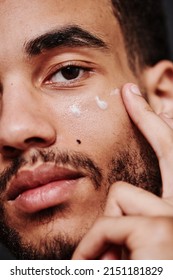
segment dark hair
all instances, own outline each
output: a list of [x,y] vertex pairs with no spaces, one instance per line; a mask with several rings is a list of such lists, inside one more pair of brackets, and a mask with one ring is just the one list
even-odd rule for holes
[[170,59],[170,52],[168,44],[168,38],[166,25],[166,21],[162,4],[161,0],[112,0],[112,3],[115,15],[119,21],[123,35],[126,48],[131,69],[136,73],[136,66],[142,67],[155,65],[158,61],[166,59]]

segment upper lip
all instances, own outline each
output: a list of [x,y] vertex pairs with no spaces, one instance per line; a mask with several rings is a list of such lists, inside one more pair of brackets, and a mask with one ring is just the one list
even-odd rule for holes
[[47,184],[53,182],[63,180],[73,180],[78,179],[85,176],[80,172],[61,167],[45,164],[38,167],[34,170],[24,170],[18,173],[12,180],[9,186],[9,188],[7,192],[7,196],[8,200],[14,200],[21,194],[26,191],[30,189],[33,189]]

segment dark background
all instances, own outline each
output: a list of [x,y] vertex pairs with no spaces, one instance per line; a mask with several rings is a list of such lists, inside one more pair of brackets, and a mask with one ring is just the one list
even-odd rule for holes
[[167,21],[168,30],[169,36],[170,47],[171,53],[171,58],[173,61],[173,0],[163,0],[163,3],[165,10]]
[[[164,7],[166,14],[168,30],[169,35],[169,39],[171,54],[171,58],[173,61],[173,0],[163,0]],[[0,243],[0,260],[5,259],[13,259],[13,258],[7,250],[3,248],[3,247]],[[140,1],[144,1],[146,0],[142,0]],[[134,0],[130,0],[132,1]]]

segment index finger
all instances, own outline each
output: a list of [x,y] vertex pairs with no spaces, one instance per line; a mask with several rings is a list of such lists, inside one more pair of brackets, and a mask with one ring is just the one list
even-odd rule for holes
[[173,165],[173,131],[166,122],[157,115],[142,96],[137,86],[133,84],[126,84],[122,90],[122,96],[124,104],[128,113],[135,124],[149,142],[156,154],[158,158],[162,177],[163,185],[163,197],[173,196],[173,177],[172,173]]

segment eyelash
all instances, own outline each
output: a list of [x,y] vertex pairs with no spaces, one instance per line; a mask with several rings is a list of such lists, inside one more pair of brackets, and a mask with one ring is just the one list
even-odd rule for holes
[[[66,88],[70,88],[80,86],[82,81],[90,77],[93,71],[94,72],[92,68],[91,67],[87,67],[82,65],[78,62],[70,62],[65,65],[63,64],[59,64],[57,68],[54,70],[52,72],[44,81],[44,85],[45,84],[49,86],[57,88],[61,87]],[[53,77],[59,74],[62,76],[63,76],[62,72],[64,69],[64,71],[68,69],[69,68],[71,68],[71,70],[78,69],[79,71],[79,76],[80,76],[70,80],[70,79],[65,82],[56,82],[50,80],[53,79]],[[82,71],[84,72],[80,75],[80,72]]]

